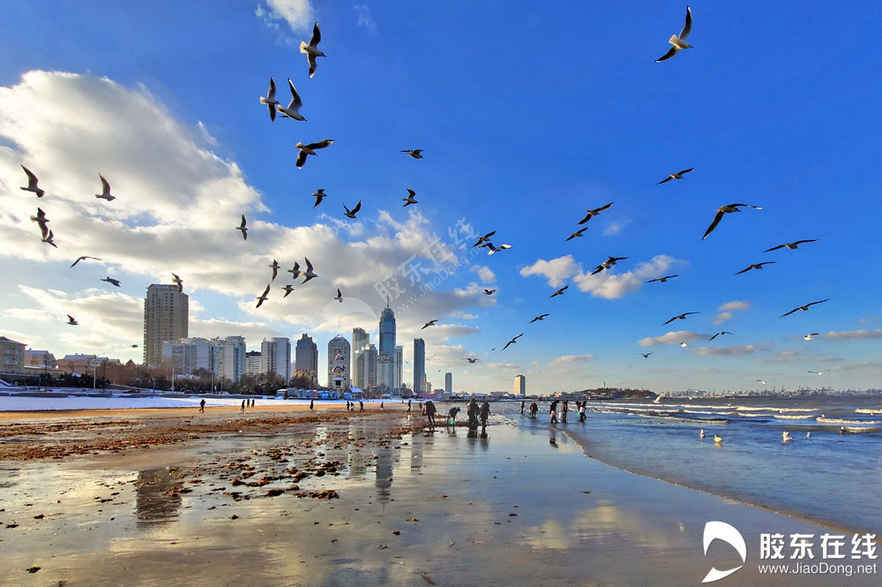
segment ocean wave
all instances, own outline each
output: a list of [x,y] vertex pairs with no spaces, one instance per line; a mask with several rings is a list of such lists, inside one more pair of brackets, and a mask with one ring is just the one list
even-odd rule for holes
[[857,413],[866,414],[877,415],[882,414],[882,409],[856,409],[855,412]]
[[790,415],[776,414],[773,418],[780,419],[795,420],[810,419],[816,416],[816,414],[810,414]]
[[862,425],[866,426],[871,425],[877,425],[881,423],[878,421],[873,421],[859,420],[835,418],[828,418],[823,416],[819,416],[815,419],[821,423],[847,425]]

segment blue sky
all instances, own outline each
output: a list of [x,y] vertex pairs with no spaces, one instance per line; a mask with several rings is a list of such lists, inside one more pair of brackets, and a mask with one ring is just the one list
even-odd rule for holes
[[[415,4],[278,1],[270,2],[127,5],[61,5],[38,2],[8,6],[0,68],[0,196],[6,240],[0,270],[13,276],[0,303],[0,325],[15,338],[57,351],[132,353],[124,343],[130,331],[138,344],[137,304],[147,285],[180,270],[196,303],[197,335],[247,333],[251,347],[265,334],[315,334],[321,350],[338,329],[346,333],[381,307],[372,282],[440,236],[458,267],[430,296],[399,315],[399,331],[409,359],[412,337],[424,320],[438,318],[445,328],[427,332],[430,378],[438,385],[449,368],[463,391],[509,390],[513,373],[526,372],[530,391],[573,389],[608,383],[664,389],[754,387],[759,377],[777,386],[877,387],[882,375],[879,224],[880,46],[877,27],[881,9],[871,5],[832,6],[815,2],[694,3],[693,48],[664,63],[654,63],[682,25],[685,5],[679,2],[546,4],[510,2]],[[283,264],[307,254],[323,277],[262,314],[250,302],[267,281],[262,269],[277,254]],[[59,250],[48,251],[26,219],[35,205],[33,195],[18,190],[24,161],[70,206],[57,213]],[[182,217],[175,217],[175,178],[150,186],[172,163],[190,171],[190,155],[235,184],[210,184],[196,196],[180,185]],[[292,77],[304,101],[305,123],[269,118],[257,101],[272,74],[287,101],[286,77]],[[490,258],[455,250],[447,231],[461,221],[514,247]],[[308,38],[313,19],[321,23],[325,53],[312,80],[296,43]],[[102,208],[87,200],[101,170],[119,187],[118,200]],[[700,240],[717,207],[734,201],[764,206],[727,217],[706,241]],[[326,138],[337,142],[297,171],[295,143]],[[76,335],[56,324],[62,308],[77,307],[96,320]],[[240,210],[267,224],[265,242],[257,224],[244,246],[232,230]],[[120,111],[77,109],[71,97],[102,91]],[[583,238],[564,243],[585,210],[611,201],[612,208],[590,222]],[[102,248],[110,265],[67,269],[86,245]],[[602,282],[579,278],[609,255],[628,257]],[[679,329],[702,335],[723,329],[736,333],[708,343],[686,334],[668,336],[669,345],[644,341]],[[169,162],[162,159],[163,132],[190,143]],[[213,261],[200,262],[213,214],[218,213]],[[774,244],[805,238],[821,239],[793,251],[761,252]],[[89,215],[96,236],[73,235],[76,213]],[[781,320],[778,316],[797,305],[829,296],[832,301]],[[327,306],[336,286],[364,305]],[[342,206],[364,201],[359,221],[343,223]],[[123,289],[109,293],[97,279],[108,273],[123,279]],[[420,204],[405,211],[399,205],[407,187],[416,189]],[[656,185],[669,171],[696,168],[682,181]],[[524,339],[503,354],[489,351],[523,330]],[[115,307],[118,329],[110,333],[96,324]],[[742,302],[729,320],[714,324],[721,305]],[[735,278],[735,272],[762,259],[778,263]],[[661,272],[682,275],[667,284],[639,284]],[[315,211],[309,194],[320,186],[331,196]],[[411,146],[425,149],[425,160],[414,161],[398,152]],[[686,310],[702,313],[665,328],[663,321]],[[78,73],[74,82],[52,74],[23,78],[30,71]],[[548,299],[557,279],[571,286],[563,297]],[[359,252],[385,261],[369,268],[356,257]],[[555,261],[551,269],[529,276],[538,261]],[[490,267],[494,280],[480,279],[474,265]],[[482,285],[499,288],[494,300],[479,294]],[[527,326],[533,314],[552,313],[547,321]],[[138,244],[145,231],[168,238]],[[826,335],[808,343],[800,337],[810,331]],[[480,357],[478,366],[466,367],[465,355]]]

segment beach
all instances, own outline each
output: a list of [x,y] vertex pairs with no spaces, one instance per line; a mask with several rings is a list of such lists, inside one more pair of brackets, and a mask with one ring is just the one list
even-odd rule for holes
[[[738,554],[718,542],[702,553],[702,532],[707,521],[723,520],[738,528],[747,542],[747,563],[723,584],[779,585],[878,584],[878,576],[760,574],[760,534],[769,532],[822,534],[831,528],[618,469],[587,457],[585,444],[561,426],[556,429],[541,421],[520,422],[506,415],[493,415],[486,438],[468,438],[464,427],[424,432],[419,412],[375,409],[351,413],[327,404],[314,413],[255,409],[240,414],[221,407],[203,417],[201,431],[187,435],[200,418],[196,412],[159,414],[133,410],[110,414],[27,414],[29,433],[13,435],[8,427],[22,425],[7,416],[0,422],[0,447],[63,444],[72,436],[89,450],[56,458],[27,455],[29,449],[0,461],[0,585],[56,584],[331,585],[341,584],[460,585],[494,584],[697,585],[712,566],[723,569],[739,566]],[[109,448],[100,445],[126,439],[132,426],[170,441]],[[68,420],[86,427],[64,430]]]

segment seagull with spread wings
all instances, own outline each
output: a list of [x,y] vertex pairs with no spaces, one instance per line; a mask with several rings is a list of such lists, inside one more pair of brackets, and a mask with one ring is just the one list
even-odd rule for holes
[[28,185],[25,187],[20,187],[21,190],[32,192],[39,198],[43,197],[45,191],[38,187],[38,179],[36,175],[23,165],[20,165],[26,174],[28,179]]
[[665,283],[669,280],[680,276],[677,274],[671,274],[673,275],[669,275],[661,277],[648,280],[646,283]]
[[612,206],[613,202],[609,202],[609,203],[601,207],[593,209],[587,209],[585,215],[578,223],[580,225],[584,224],[589,221],[593,217],[599,215],[603,211],[608,209]]
[[725,205],[717,209],[717,212],[712,222],[704,234],[702,238],[703,239],[707,238],[718,225],[725,214],[741,212],[741,207],[747,207],[758,210],[762,210],[763,208],[759,206],[752,205],[741,203],[735,203],[731,204]]
[[400,152],[405,153],[409,156],[415,159],[422,159],[423,157],[422,153],[424,149],[407,149]]
[[306,54],[309,67],[309,78],[313,77],[315,73],[317,65],[317,57],[326,57],[325,53],[318,49],[318,45],[321,40],[321,35],[318,22],[314,24],[312,37],[308,44],[304,41],[300,41],[299,49],[301,53]]
[[401,201],[405,202],[402,207],[407,207],[412,204],[416,204],[419,202],[415,198],[415,191],[408,188],[408,196]]
[[676,172],[670,173],[667,177],[657,183],[659,184],[663,184],[669,181],[674,180],[681,180],[684,174],[694,171],[694,168],[689,168]]
[[505,344],[502,350],[504,351],[505,350],[510,346],[517,343],[518,339],[523,336],[523,333],[521,333],[514,337]]
[[488,250],[488,255],[492,255],[500,251],[511,249],[512,245],[505,243],[498,246],[494,246],[492,242],[489,242],[484,245]]
[[247,240],[247,225],[246,218],[244,214],[242,214],[241,219],[240,225],[234,228],[237,230],[241,231],[243,240]]
[[814,332],[810,333],[803,336],[803,340],[808,341],[812,341],[815,337],[820,335],[820,333]]
[[312,195],[315,199],[314,208],[316,208],[323,200],[327,195],[325,192],[324,188],[320,188],[315,191]]
[[304,166],[309,155],[317,156],[316,150],[327,148],[329,146],[335,142],[331,139],[326,139],[324,140],[307,144],[303,144],[302,142],[298,142],[295,146],[299,151],[296,161],[296,167],[299,169]]
[[486,295],[491,296],[498,290],[494,288],[495,289],[483,289],[483,293]]
[[257,297],[257,301],[256,308],[259,308],[268,298],[268,294],[270,290],[270,284],[267,284],[265,289],[262,294]]
[[753,270],[758,270],[762,269],[764,265],[777,263],[773,261],[768,261],[749,265],[745,268],[735,274],[735,275],[739,275],[747,272]]
[[425,329],[428,327],[434,326],[438,321],[436,318],[425,323],[421,328],[421,329]]
[[566,285],[558,289],[557,288],[549,298],[553,298],[564,294],[564,292],[568,289],[569,285]]
[[674,316],[662,324],[666,325],[676,320],[682,320],[686,319],[689,315],[693,315],[701,312],[685,312],[685,313],[677,315]]
[[733,335],[734,333],[730,331],[719,331],[721,332],[717,332],[710,337],[708,341],[712,341],[716,338],[720,336],[727,335]]
[[465,359],[471,364],[473,364],[479,361],[479,359],[478,358],[468,357]]
[[569,235],[565,240],[565,242],[569,241],[575,238],[582,237],[584,232],[588,229],[588,227],[584,227]]
[[272,276],[271,281],[276,279],[278,271],[278,269],[281,267],[276,259],[273,259],[273,263],[268,267],[272,269]]
[[343,303],[343,298],[341,290],[337,287],[337,295],[333,298],[334,300],[340,302],[338,303]]
[[817,242],[818,239],[804,239],[788,243],[784,243],[767,249],[762,252],[769,252],[777,250],[782,248],[786,248],[790,250],[796,250],[800,244],[812,242]]
[[345,211],[344,214],[347,217],[351,219],[356,219],[357,214],[361,208],[362,202],[359,200],[357,204],[350,210],[344,203],[343,206]]
[[108,276],[106,276],[106,277],[100,280],[100,281],[109,283],[116,287],[120,288],[120,281],[114,278],[112,278]]
[[479,235],[478,239],[472,248],[484,246],[489,243],[492,236],[496,234],[495,230],[483,235]]
[[301,121],[306,121],[306,118],[301,115],[299,111],[302,106],[302,101],[291,79],[288,79],[289,89],[292,97],[289,103],[286,107],[281,106],[277,106],[279,112],[282,113],[283,117]]
[[46,243],[56,248],[58,247],[54,241],[54,232],[50,229],[48,233],[44,233],[42,237],[42,242]]
[[268,108],[271,121],[274,121],[276,116],[276,109],[279,104],[275,98],[276,92],[276,86],[273,77],[271,77],[268,91],[266,97],[262,96],[258,99],[261,104],[266,104]]
[[69,266],[72,268],[74,267],[80,262],[88,259],[100,261],[102,260],[99,258],[88,256],[80,256]]
[[669,38],[668,43],[672,45],[670,49],[661,57],[656,60],[656,62],[661,62],[669,59],[675,55],[681,50],[693,47],[686,40],[691,31],[692,25],[692,14],[691,7],[687,6],[685,21],[684,25],[679,34],[674,34]]
[[790,315],[798,311],[807,311],[811,306],[829,301],[830,298],[825,298],[825,299],[814,301],[804,305],[795,307],[795,308],[781,315],[781,317],[785,317]]
[[67,316],[68,320],[67,325],[70,325],[75,326],[79,324],[77,320],[72,316],[68,314]]
[[646,359],[652,354],[653,354],[652,352],[648,352],[646,353],[641,353],[641,354],[645,360]]
[[615,265],[619,261],[628,259],[628,257],[615,257],[611,256],[600,264],[592,271],[592,275],[595,275]]
[[550,316],[549,312],[535,316],[530,322],[530,324],[534,323],[538,321],[541,321]]
[[183,291],[183,282],[181,278],[176,274],[172,273],[173,278],[173,282],[178,286],[178,291],[181,292]]
[[283,298],[286,297],[295,290],[294,286],[290,284],[286,284],[285,286],[281,288],[285,293],[283,297]]
[[99,176],[102,186],[102,194],[96,194],[94,198],[103,199],[109,202],[117,198],[111,194],[111,189],[110,185],[108,181],[103,175],[99,174]]
[[[315,274],[313,270],[313,266],[307,257],[305,260],[307,266],[307,270],[302,274],[306,277],[302,284],[306,283],[312,279],[317,277],[320,275]],[[295,263],[295,268],[297,267]]]
[[301,275],[301,271],[300,269],[299,262],[295,262],[295,263],[292,269],[286,271],[292,274],[292,279],[295,280]]

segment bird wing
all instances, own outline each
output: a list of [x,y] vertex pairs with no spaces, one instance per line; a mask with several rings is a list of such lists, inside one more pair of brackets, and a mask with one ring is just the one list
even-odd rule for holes
[[338,298],[342,298],[342,294],[340,289],[338,287],[337,292],[337,296]]
[[592,271],[592,275],[594,275],[599,273],[604,270],[605,266],[602,264],[600,265],[599,265]]
[[815,242],[818,240],[816,239],[802,239],[804,240],[799,240],[792,243],[791,244],[795,246],[801,244],[811,242]]
[[35,174],[21,164],[22,168],[26,174],[28,178],[28,188],[36,187],[38,180]]
[[578,222],[579,225],[583,224],[587,222],[591,219],[592,215],[592,214],[589,210],[584,217],[583,219]]
[[270,83],[269,88],[267,94],[267,100],[270,101],[274,100],[276,92],[276,85],[273,77],[270,77]]
[[274,103],[268,103],[267,105],[271,121],[274,121],[276,116],[276,104]]
[[415,191],[409,188],[407,190],[410,198],[413,198],[415,195]]
[[245,228],[247,224],[246,218],[244,214],[241,217],[240,228]]
[[647,281],[646,283],[650,283],[659,282],[661,281],[661,278],[656,278],[648,280]]
[[678,175],[682,175],[686,173],[688,173],[694,171],[694,168],[689,168],[687,169],[681,170],[678,174]]
[[697,314],[701,312],[687,312],[680,315],[684,318],[689,315]]
[[669,59],[674,56],[677,52],[678,50],[677,48],[672,46],[665,54],[656,60],[656,62],[661,62]]
[[102,195],[106,195],[110,193],[110,185],[108,181],[104,176],[99,174],[99,177],[102,184]]
[[735,274],[736,275],[742,274],[752,269],[754,265],[750,265],[744,269],[740,271]]
[[785,317],[790,315],[799,310],[800,308],[801,307],[797,307],[786,313],[781,315],[781,317]]
[[773,264],[777,263],[773,261],[768,261],[766,262],[762,262],[757,265],[762,266],[763,266],[767,264]]
[[316,70],[316,56],[308,52],[307,57],[309,66],[308,77],[311,78],[313,77]]
[[325,148],[331,145],[335,141],[331,139],[326,139],[324,140],[306,145],[306,148],[312,150]]
[[309,43],[310,46],[315,47],[320,43],[321,39],[321,35],[318,23],[315,23],[314,26],[312,37]]
[[658,182],[658,184],[662,184],[667,182],[672,180],[673,179],[672,176],[669,175],[664,179]]
[[599,208],[592,210],[593,213],[596,214],[603,211],[608,209],[612,206],[613,202],[611,202]]
[[68,314],[67,316],[70,322],[74,322],[76,321],[72,316]]
[[724,214],[724,213],[718,211],[712,222],[704,234],[702,239],[704,239],[714,230],[721,220]]
[[687,6],[685,21],[684,25],[679,35],[680,40],[685,40],[691,32],[692,24],[692,16],[691,7]]
[[709,340],[710,341],[712,341],[722,333],[716,333],[710,337]]
[[78,258],[69,266],[72,268],[77,265],[80,261],[84,260],[87,257],[82,256]]
[[355,214],[360,210],[362,203],[360,200],[352,210],[352,214]]
[[302,105],[302,101],[291,79],[289,77],[288,81],[289,87],[292,97],[288,107],[289,110],[295,110],[299,109]]
[[495,235],[496,233],[496,231],[495,230],[483,235],[482,239],[486,240]]
[[263,293],[261,297],[266,297],[268,294],[270,290],[270,284],[267,284]]
[[565,240],[565,241],[569,241],[576,237],[577,237],[577,233],[572,233],[572,234],[568,236]]
[[[305,257],[305,261],[307,265],[307,272],[312,272],[313,270],[313,266],[307,257],[306,259]],[[295,266],[296,268],[296,263]]]
[[762,252],[771,252],[782,248],[786,245],[782,244],[781,245],[775,246],[771,248],[765,250]]
[[826,299],[810,302],[812,303],[806,304],[806,306],[810,306],[822,303],[828,301],[829,301],[830,298],[824,298]]
[[302,168],[305,163],[307,158],[307,154],[305,150],[300,150],[297,157],[296,162],[296,167],[298,168]]
[[677,319],[678,319],[678,316],[674,316],[664,323],[663,325],[666,325],[672,322]]

